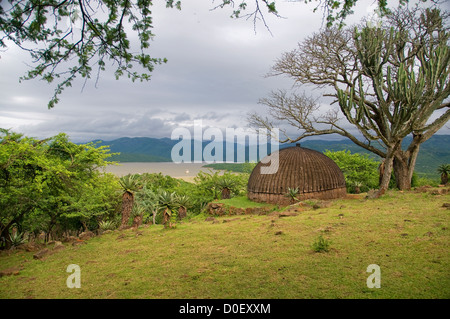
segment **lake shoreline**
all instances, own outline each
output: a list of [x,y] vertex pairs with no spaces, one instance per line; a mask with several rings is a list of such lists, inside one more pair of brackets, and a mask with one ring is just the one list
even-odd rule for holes
[[186,181],[192,182],[199,172],[210,172],[214,170],[211,168],[203,167],[209,163],[186,163],[164,162],[118,162],[116,165],[112,164],[104,168],[104,172],[111,173],[119,177],[129,174],[155,173],[159,173],[173,177],[173,178],[182,179]]

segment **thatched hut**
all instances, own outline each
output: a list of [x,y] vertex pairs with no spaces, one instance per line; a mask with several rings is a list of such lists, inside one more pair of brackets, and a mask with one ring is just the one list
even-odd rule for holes
[[285,205],[292,203],[292,197],[288,196],[289,190],[298,189],[296,196],[297,200],[314,199],[334,199],[346,196],[346,188],[344,176],[335,162],[323,154],[313,150],[301,147],[298,143],[296,146],[282,149],[278,151],[278,169],[271,174],[261,174],[261,167],[266,165],[270,167],[262,161],[257,164],[250,176],[247,189],[249,199],[254,201]]

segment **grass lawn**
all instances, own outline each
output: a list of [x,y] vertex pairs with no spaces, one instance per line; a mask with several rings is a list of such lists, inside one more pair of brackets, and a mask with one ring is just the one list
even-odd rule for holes
[[[449,230],[450,210],[442,205],[450,202],[450,195],[435,195],[424,193],[391,191],[379,199],[352,198],[332,201],[330,205],[308,205],[290,208],[297,216],[280,217],[275,214],[263,215],[247,215],[216,217],[216,222],[205,221],[205,216],[197,216],[181,223],[174,229],[164,229],[159,225],[149,226],[104,234],[88,240],[85,244],[74,246],[67,244],[65,248],[41,260],[33,260],[33,252],[18,250],[0,253],[0,270],[18,266],[21,270],[18,275],[0,277],[0,298],[213,298],[266,298],[270,299],[289,298],[450,298],[450,235]],[[66,271],[68,264],[78,264],[81,270],[81,288],[67,289],[66,282],[69,275]],[[381,273],[381,288],[367,288],[367,279],[371,274],[366,271],[370,264],[379,265]],[[329,252],[314,252],[312,245],[320,235],[331,243]]]
[[225,205],[244,209],[247,208],[264,207],[275,208],[275,206],[271,204],[264,203],[260,203],[249,200],[246,196],[237,196],[229,199],[221,200],[217,200],[216,202],[225,204]]

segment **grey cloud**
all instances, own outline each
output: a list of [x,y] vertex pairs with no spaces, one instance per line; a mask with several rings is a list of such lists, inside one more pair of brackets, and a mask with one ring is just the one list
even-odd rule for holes
[[99,138],[106,139],[128,136],[170,137],[172,130],[179,125],[193,125],[194,119],[202,119],[205,127],[246,127],[246,113],[254,110],[263,111],[257,102],[271,90],[281,88],[290,89],[293,83],[284,77],[268,78],[264,77],[276,59],[284,52],[295,48],[298,41],[323,26],[321,13],[313,13],[314,4],[279,2],[279,13],[288,19],[281,19],[267,15],[267,22],[271,28],[272,36],[260,22],[255,34],[252,21],[230,18],[230,9],[209,11],[214,5],[212,1],[191,0],[183,2],[182,11],[166,9],[163,0],[152,7],[155,37],[150,46],[150,54],[154,57],[168,58],[168,63],[156,66],[149,82],[133,83],[125,78],[115,80],[111,66],[107,72],[101,74],[97,86],[95,77],[85,83],[83,79],[79,79],[62,94],[60,103],[52,110],[47,110],[47,102],[52,95],[54,86],[40,81],[27,81],[19,84],[18,79],[27,69],[25,64],[29,59],[24,52],[14,48],[2,54],[0,61],[0,89],[2,96],[0,103],[0,127],[9,127],[33,136],[43,137],[65,131],[75,140],[82,141]]
[[173,118],[173,121],[178,122],[186,121],[190,121],[192,118],[190,117],[192,116],[184,112],[182,113],[181,113],[177,115]]

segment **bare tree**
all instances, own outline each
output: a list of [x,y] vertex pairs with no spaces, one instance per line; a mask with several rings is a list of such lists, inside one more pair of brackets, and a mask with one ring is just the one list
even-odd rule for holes
[[[390,14],[383,25],[378,27],[362,26],[344,29],[330,28],[315,34],[300,43],[297,49],[283,54],[273,67],[270,76],[284,75],[290,77],[299,86],[312,85],[323,90],[324,96],[332,97],[335,108],[324,114],[318,114],[318,101],[305,95],[291,94],[281,91],[272,92],[269,98],[261,99],[260,103],[268,107],[270,117],[265,117],[257,113],[249,114],[249,122],[253,126],[270,128],[274,126],[274,121],[286,123],[298,129],[300,134],[293,138],[286,134],[283,142],[295,142],[312,135],[338,134],[350,139],[356,144],[384,158],[384,172],[380,185],[381,194],[388,186],[392,170],[394,170],[398,189],[407,189],[411,187],[411,180],[420,146],[448,122],[450,115],[450,104],[448,100],[450,93],[450,66],[449,29],[444,23],[449,14],[436,9],[410,9],[402,7]],[[407,135],[412,135],[412,142],[405,148],[402,143]],[[356,129],[361,137],[351,133],[345,124],[345,119],[352,129]]]

